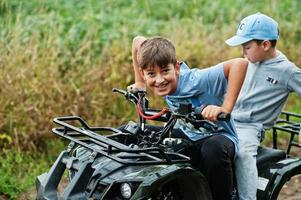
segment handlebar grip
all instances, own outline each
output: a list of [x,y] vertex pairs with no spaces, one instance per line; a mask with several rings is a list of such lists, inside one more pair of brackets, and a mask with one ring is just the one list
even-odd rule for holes
[[221,113],[217,116],[217,119],[220,121],[229,121],[231,117],[231,115],[232,114],[223,112]]
[[127,92],[123,90],[115,88],[114,89],[113,87],[112,92],[117,92],[122,94],[125,95],[127,94]]

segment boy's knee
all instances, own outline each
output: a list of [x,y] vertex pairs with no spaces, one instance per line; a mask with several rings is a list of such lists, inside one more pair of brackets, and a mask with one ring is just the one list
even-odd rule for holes
[[244,144],[246,145],[241,144],[239,148],[238,156],[242,157],[243,158],[245,156],[255,156],[257,155],[258,145],[256,144]]
[[[208,150],[203,154],[203,158],[205,162],[209,162],[214,166],[227,165],[231,165],[231,163],[233,158],[234,150],[234,146],[230,145],[227,145],[223,143],[212,143],[210,146],[209,150]],[[204,148],[206,148],[205,146]]]
[[250,167],[255,165],[256,163],[256,155],[253,155],[255,154],[251,152],[239,151],[236,156],[235,163],[236,168],[238,166],[242,166],[240,167],[244,166],[244,168],[246,167]]

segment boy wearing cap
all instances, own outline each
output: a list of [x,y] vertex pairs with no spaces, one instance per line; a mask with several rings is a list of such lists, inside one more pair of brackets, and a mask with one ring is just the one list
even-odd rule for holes
[[271,128],[278,117],[288,97],[289,93],[296,92],[301,98],[301,70],[293,63],[287,59],[285,55],[276,49],[276,44],[279,37],[278,26],[277,22],[271,18],[261,13],[256,13],[245,18],[241,21],[237,30],[236,35],[226,41],[227,45],[234,46],[241,45],[243,54],[249,61],[246,77],[235,106],[232,113],[239,140],[239,151],[235,163],[235,167],[239,197],[241,200],[252,200],[256,199],[257,185],[258,176],[257,172],[256,161],[257,150],[265,130]]

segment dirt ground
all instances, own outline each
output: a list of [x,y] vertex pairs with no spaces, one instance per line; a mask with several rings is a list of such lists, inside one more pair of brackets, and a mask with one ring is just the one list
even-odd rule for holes
[[278,200],[301,200],[301,175],[299,175],[294,177],[287,183],[286,183],[280,192],[280,195],[278,196]]

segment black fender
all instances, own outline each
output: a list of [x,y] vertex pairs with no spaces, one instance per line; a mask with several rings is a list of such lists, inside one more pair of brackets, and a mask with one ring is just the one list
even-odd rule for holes
[[285,183],[292,177],[296,175],[301,174],[301,159],[299,158],[286,158],[286,159],[279,161],[275,163],[272,163],[259,171],[258,173],[259,177],[258,178],[258,182],[257,199],[260,200],[276,200],[278,196],[280,191]]
[[125,182],[132,182],[139,183],[135,192],[131,198],[132,200],[145,199],[150,198],[152,194],[156,194],[164,185],[172,184],[176,182],[180,187],[176,189],[183,191],[185,194],[184,200],[188,200],[193,199],[212,200],[211,192],[207,181],[203,174],[190,166],[190,164],[175,164],[171,165],[162,165],[150,166],[143,169],[138,172],[133,173],[128,175],[112,184],[110,188],[103,197],[103,199],[108,199],[117,189],[116,187],[120,186],[120,183]]
[[65,200],[70,200],[68,199],[77,200],[84,200],[89,198],[85,192],[90,178],[94,171],[91,165],[91,162],[85,162],[81,164],[78,173],[74,176],[72,180],[64,190],[63,194],[59,193],[57,188],[61,180],[66,167],[69,167],[72,163],[77,161],[77,159],[70,159],[68,151],[62,151],[54,164],[48,173],[45,173],[37,177],[36,182],[37,196],[36,200],[58,200],[56,199]]
[[197,200],[199,196],[202,199],[211,199],[211,192],[207,181],[203,174],[196,170],[190,167],[185,167],[176,165],[172,165],[157,172],[151,175],[148,180],[143,181],[139,188],[136,195],[143,194],[144,198],[148,198],[152,194],[156,193],[160,187],[164,186],[164,185],[176,182],[181,186],[178,189],[183,191],[187,196],[184,197],[184,199],[193,199]]

